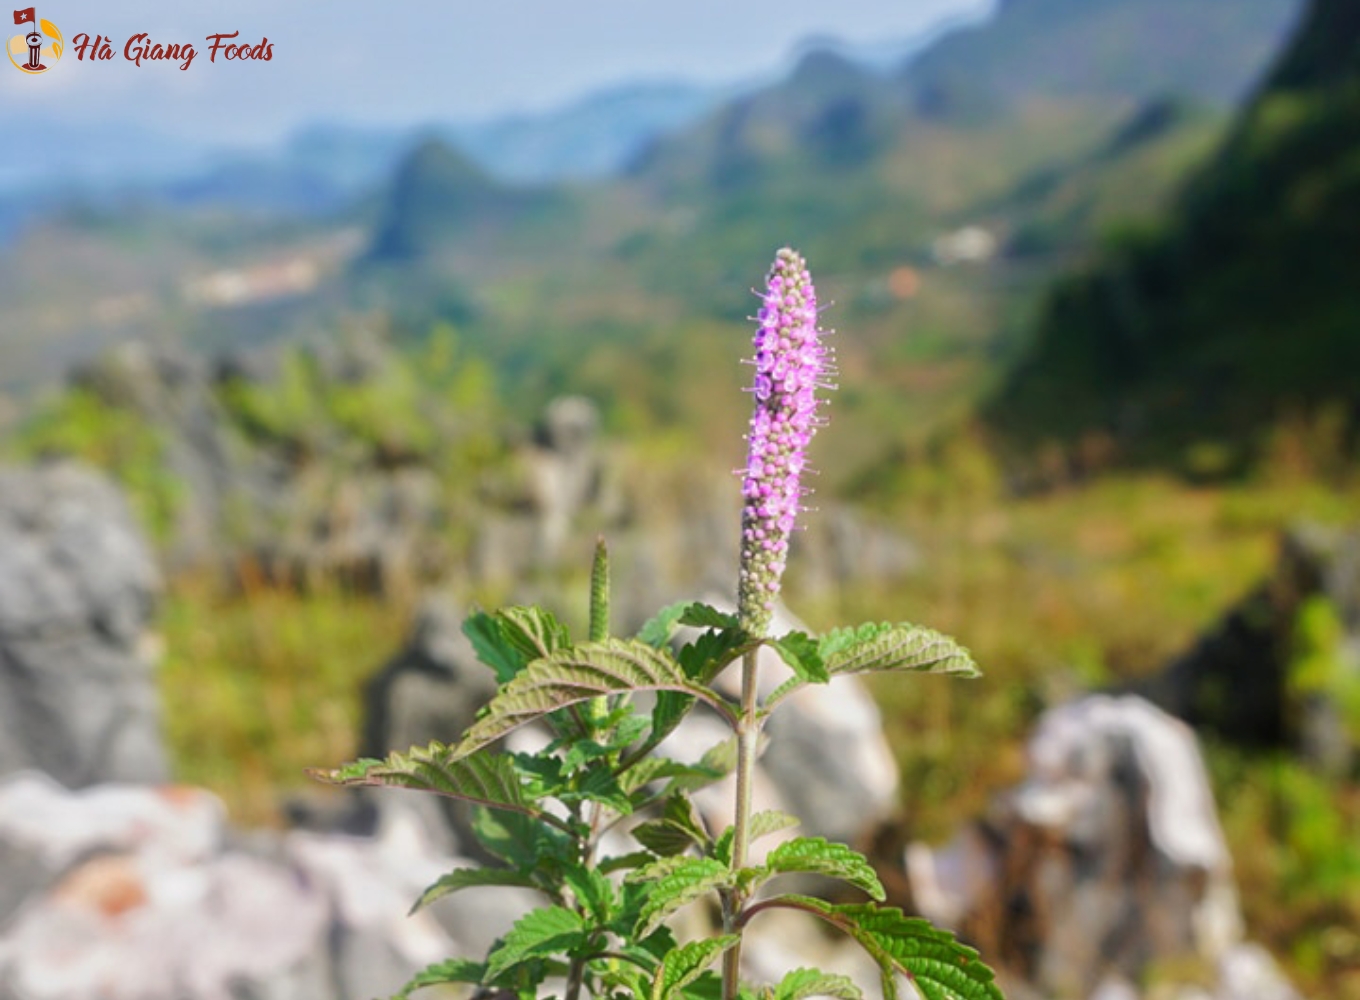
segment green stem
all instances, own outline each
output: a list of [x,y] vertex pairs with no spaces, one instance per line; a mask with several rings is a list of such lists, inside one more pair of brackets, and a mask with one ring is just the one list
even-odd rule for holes
[[[761,723],[757,709],[757,649],[746,652],[742,661],[741,713],[736,728],[738,748],[734,826],[730,868],[735,873],[746,866],[749,844],[749,826],[752,807],[754,773]],[[723,1000],[736,1000],[738,994],[741,952],[742,909],[745,901],[743,893],[734,889],[724,903],[724,932],[738,934],[738,941],[724,954],[723,973]]]
[[586,960],[578,957],[572,959],[569,969],[566,986],[565,1000],[578,1000],[581,992],[586,964]]

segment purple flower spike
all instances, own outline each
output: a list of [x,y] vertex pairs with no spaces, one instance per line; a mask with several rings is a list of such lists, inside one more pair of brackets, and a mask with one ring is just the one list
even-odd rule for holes
[[738,597],[740,623],[752,635],[763,636],[769,625],[787,557],[789,537],[802,506],[801,476],[806,467],[806,450],[820,422],[816,414],[818,389],[831,388],[827,380],[833,369],[831,354],[818,331],[816,294],[803,257],[787,247],[779,251],[767,279],[766,289],[756,318],[760,325],[754,339],[756,373],[752,389],[755,405],[748,435],[749,449],[743,484],[744,503]]

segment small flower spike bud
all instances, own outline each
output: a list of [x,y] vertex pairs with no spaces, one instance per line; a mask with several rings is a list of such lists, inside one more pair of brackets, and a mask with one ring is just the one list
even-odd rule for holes
[[757,319],[760,325],[754,339],[754,409],[747,438],[749,445],[743,484],[744,501],[738,595],[740,625],[753,635],[763,636],[768,628],[785,567],[790,536],[802,507],[804,490],[801,484],[808,445],[821,422],[817,416],[818,390],[832,387],[826,382],[833,370],[832,357],[818,329],[816,294],[803,257],[787,247],[779,251],[769,274]]

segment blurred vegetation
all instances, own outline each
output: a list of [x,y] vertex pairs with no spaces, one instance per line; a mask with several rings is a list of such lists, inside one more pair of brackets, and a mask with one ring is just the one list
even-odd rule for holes
[[1330,781],[1285,755],[1251,757],[1228,747],[1210,746],[1209,761],[1225,829],[1233,854],[1247,925],[1283,959],[1308,995],[1346,1000],[1360,995],[1360,836],[1360,794],[1355,786]]
[[75,387],[44,399],[13,434],[0,440],[0,456],[11,461],[38,461],[59,456],[76,457],[105,470],[124,487],[138,519],[153,539],[164,542],[171,530],[182,485],[166,470],[164,458],[164,430],[126,407],[112,405],[88,388]]
[[211,788],[225,799],[234,822],[250,825],[278,824],[281,791],[299,788],[304,768],[355,756],[361,721],[360,685],[400,647],[406,623],[403,610],[382,599],[348,593],[339,585],[312,589],[305,595],[251,583],[226,591],[217,580],[176,580],[159,615],[166,651],[159,673],[166,734],[174,759],[176,780]]

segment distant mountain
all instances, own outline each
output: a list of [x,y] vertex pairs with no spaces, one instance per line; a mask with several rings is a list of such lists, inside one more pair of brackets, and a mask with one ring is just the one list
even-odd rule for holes
[[1070,97],[1142,99],[1159,94],[1172,94],[1226,106],[1241,99],[1257,79],[1261,69],[1284,40],[1300,9],[1299,0],[1004,0],[991,21],[950,34],[902,69],[900,78],[922,113],[961,116],[1006,110],[1035,97]]
[[1192,178],[1166,228],[1122,243],[1094,268],[1059,285],[1049,300],[1031,353],[989,407],[991,421],[1005,437],[1021,445],[1044,439],[1071,439],[1094,427],[1120,434],[1132,453],[1156,457],[1199,441],[1222,442],[1243,461],[1283,413],[1334,404],[1343,420],[1360,426],[1360,286],[1354,267],[1360,256],[1360,172],[1355,166],[1360,145],[1360,6],[1352,0],[1313,0],[1291,43],[1216,155]]
[[372,242],[371,258],[384,261],[409,260],[430,254],[452,241],[466,240],[515,212],[529,209],[539,202],[537,197],[499,184],[462,154],[437,139],[427,139],[403,160],[391,184],[391,190]]
[[605,89],[561,108],[541,113],[502,117],[480,123],[444,127],[437,131],[496,177],[521,183],[604,177],[616,171],[649,140],[697,120],[732,94],[734,87],[708,87],[684,83],[644,83]]
[[770,177],[766,167],[781,173],[807,168],[807,158],[844,167],[877,155],[895,140],[922,132],[932,123],[982,127],[1030,110],[1082,105],[1120,116],[1147,102],[1172,97],[1182,102],[1228,108],[1241,99],[1285,39],[1302,0],[1008,0],[989,19],[951,25],[921,51],[908,52],[893,75],[877,73],[833,47],[809,49],[788,78],[725,103],[697,125],[658,138],[633,161],[630,172],[670,190],[693,184],[737,185]]
[[937,44],[942,38],[959,30],[986,22],[992,14],[992,3],[983,2],[954,15],[946,17],[913,36],[905,38],[868,41],[850,41],[831,35],[814,35],[803,40],[794,48],[793,59],[795,64],[808,54],[815,52],[828,52],[875,72],[887,74],[901,70],[908,61]]
[[908,109],[900,94],[887,78],[831,50],[808,51],[785,80],[728,102],[695,127],[658,137],[634,159],[627,171],[635,178],[673,192],[693,186],[721,191],[737,189],[769,178],[772,172],[803,172],[829,166],[845,167],[862,163],[883,150],[899,132]]

